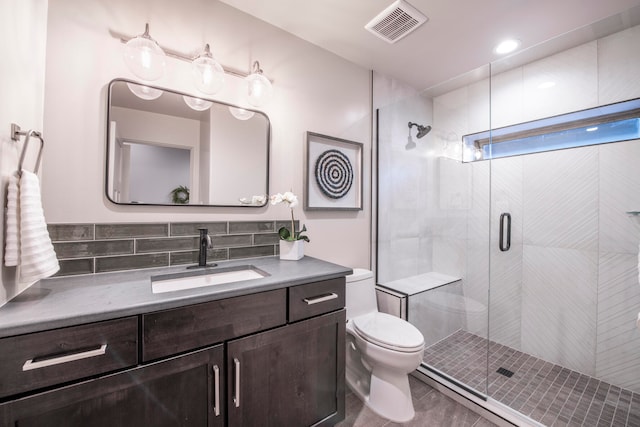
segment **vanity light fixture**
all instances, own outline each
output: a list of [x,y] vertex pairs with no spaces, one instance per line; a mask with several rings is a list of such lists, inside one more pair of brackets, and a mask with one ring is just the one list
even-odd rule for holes
[[127,41],[125,45],[124,54],[124,60],[129,69],[138,77],[146,81],[154,81],[159,79],[164,76],[166,63],[165,60],[165,53],[159,45],[149,34],[149,23],[145,24],[145,32]]
[[236,119],[241,120],[247,120],[253,117],[255,113],[252,111],[237,107],[231,107],[230,105],[229,110],[230,112]]
[[247,90],[248,102],[255,107],[260,107],[266,104],[270,100],[272,93],[272,86],[270,81],[265,77],[258,61],[254,61],[253,66],[252,74],[248,75],[245,79],[247,83]]
[[217,60],[216,61],[211,53],[209,44],[206,44],[203,52],[192,61],[192,72],[197,89],[206,94],[214,94],[220,91],[224,85],[225,79],[224,69]]
[[188,106],[194,110],[199,111],[204,111],[208,109],[212,106],[212,102],[204,100],[200,98],[192,97],[183,94],[183,99]]
[[145,81],[151,81],[159,79],[164,75],[165,67],[165,57],[168,56],[188,62],[192,64],[192,71],[196,87],[200,92],[211,95],[217,92],[223,88],[226,74],[246,79],[247,100],[250,105],[257,107],[264,106],[270,100],[273,90],[271,79],[265,77],[258,61],[253,61],[251,74],[224,66],[214,59],[211,53],[209,45],[205,45],[204,51],[196,57],[191,56],[161,46],[149,36],[149,26],[148,22],[145,26],[145,33],[136,37],[131,37],[110,29],[111,36],[118,39],[125,44],[124,58],[128,67],[136,76]]
[[158,89],[149,87],[149,86],[127,83],[129,90],[138,97],[145,100],[152,100],[156,99],[162,95],[163,91]]
[[520,40],[514,39],[508,39],[501,42],[493,49],[496,54],[502,55],[510,53],[516,50],[521,44]]

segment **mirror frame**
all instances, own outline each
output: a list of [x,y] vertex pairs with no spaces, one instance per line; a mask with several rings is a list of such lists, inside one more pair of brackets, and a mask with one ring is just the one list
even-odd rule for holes
[[115,78],[108,83],[107,88],[106,122],[105,159],[105,172],[104,193],[109,201],[114,204],[121,206],[160,206],[179,207],[183,208],[188,207],[214,207],[237,208],[260,208],[268,205],[268,199],[262,204],[244,204],[240,203],[236,205],[222,204],[179,204],[145,203],[117,202],[113,200],[109,194],[109,188],[110,168],[109,161],[110,155],[109,146],[111,127],[110,125],[111,117],[112,85],[119,82],[124,83],[130,83],[144,86],[181,96],[187,96],[196,98],[222,105],[227,107],[240,108],[263,116],[266,120],[267,127],[266,132],[266,158],[265,195],[269,194],[270,157],[271,153],[271,123],[267,114],[261,111],[247,108],[221,101],[185,93],[157,86],[153,86],[139,82],[123,78]]

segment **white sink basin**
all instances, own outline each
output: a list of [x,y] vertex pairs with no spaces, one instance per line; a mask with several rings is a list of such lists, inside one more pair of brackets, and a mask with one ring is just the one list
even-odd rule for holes
[[227,267],[212,269],[207,269],[155,276],[151,276],[152,293],[162,293],[211,286],[226,284],[230,283],[257,279],[269,276],[269,274],[251,265],[244,265],[240,266]]

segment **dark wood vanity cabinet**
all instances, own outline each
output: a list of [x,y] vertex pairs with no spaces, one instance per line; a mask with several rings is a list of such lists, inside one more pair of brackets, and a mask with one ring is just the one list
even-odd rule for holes
[[[0,418],[3,426],[30,427],[106,427],[129,426],[206,426],[213,427],[224,426],[224,397],[223,392],[216,396],[215,369],[221,371],[224,366],[224,352],[222,344],[214,347],[102,377],[16,400],[0,406]],[[224,390],[224,375],[219,375],[219,390]],[[216,397],[219,401],[216,415]]]
[[346,316],[345,309],[268,331],[228,342],[227,357],[228,427],[249,426],[273,427],[290,426],[334,425],[344,418],[344,342]]
[[[52,348],[68,346],[68,335],[76,328],[83,339],[92,336],[91,330],[119,331],[116,342],[139,343],[136,357],[109,368],[118,370],[112,374],[99,369],[91,379],[75,379],[71,365],[66,373],[58,367],[56,371],[61,379],[56,385],[49,379],[40,385],[49,387],[31,391],[22,386],[20,393],[0,400],[0,426],[110,426],[205,426],[209,427],[266,426],[330,426],[344,419],[344,365],[345,341],[344,278],[340,278],[198,304],[121,319],[32,334]],[[94,366],[101,366],[101,355],[93,359]],[[55,341],[60,336],[66,337],[63,346]],[[86,370],[87,360],[76,362]],[[0,380],[0,391],[6,381],[4,375]],[[13,361],[10,369],[18,369],[18,362]],[[23,337],[4,339],[20,341]],[[20,362],[24,355],[18,351]]]

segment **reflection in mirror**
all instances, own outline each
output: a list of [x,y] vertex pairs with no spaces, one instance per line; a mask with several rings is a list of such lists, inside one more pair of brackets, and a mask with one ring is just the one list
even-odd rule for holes
[[268,174],[270,131],[270,121],[264,113],[206,99],[202,99],[164,89],[141,85],[126,80],[116,79],[110,83],[108,112],[106,190],[107,196],[112,202],[120,204],[230,206],[264,206],[266,200],[252,196],[268,194]]

